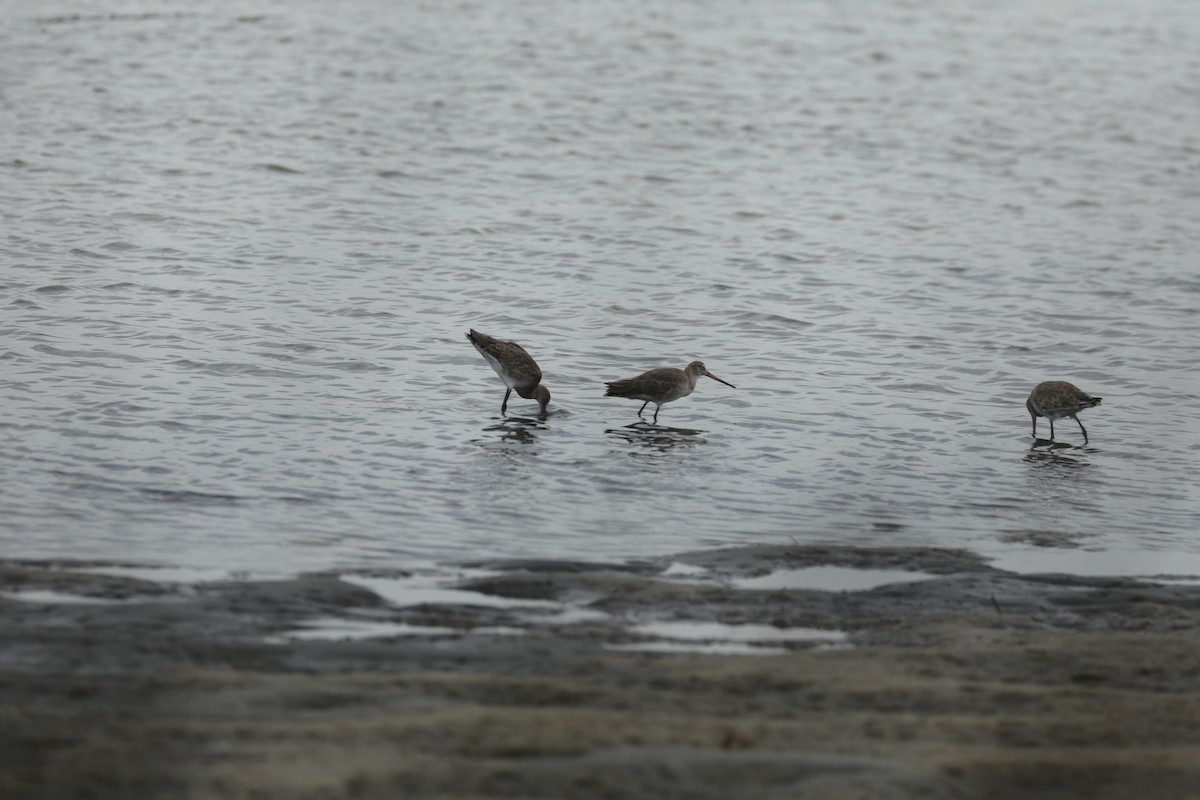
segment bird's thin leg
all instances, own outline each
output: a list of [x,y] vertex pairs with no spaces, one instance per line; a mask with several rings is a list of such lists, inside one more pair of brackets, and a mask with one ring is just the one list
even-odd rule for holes
[[1053,441],[1054,439],[1054,422],[1053,417],[1048,417],[1050,425],[1050,440]]
[[507,403],[513,389],[508,388],[505,395],[504,399],[502,403],[502,410],[501,408],[502,416],[506,414]]
[[649,401],[646,401],[640,409],[639,410],[638,415],[640,418],[647,404],[648,406]]
[[656,404],[656,408],[655,413],[653,419],[653,423],[655,424],[657,423],[657,419],[658,413],[661,408],[661,404]]
[[1084,443],[1087,444],[1088,442],[1088,435],[1086,430],[1077,416],[1073,415],[1072,414],[1072,418],[1076,421],[1079,426],[1084,437]]

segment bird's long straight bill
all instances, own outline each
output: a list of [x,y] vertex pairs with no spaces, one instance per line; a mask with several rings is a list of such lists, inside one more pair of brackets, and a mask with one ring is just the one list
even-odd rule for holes
[[706,371],[704,374],[709,377],[719,382],[732,388],[737,388],[732,384],[719,378],[711,373]]

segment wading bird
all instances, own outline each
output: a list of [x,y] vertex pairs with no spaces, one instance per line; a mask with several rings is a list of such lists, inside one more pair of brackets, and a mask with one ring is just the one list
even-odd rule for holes
[[1088,433],[1076,415],[1081,411],[1099,405],[1103,398],[1090,396],[1071,383],[1064,381],[1050,381],[1041,383],[1034,388],[1026,402],[1026,407],[1032,417],[1033,435],[1037,439],[1037,420],[1039,416],[1048,418],[1050,425],[1050,439],[1054,440],[1054,420],[1066,417],[1074,419],[1079,425],[1084,437],[1084,443],[1088,444]]
[[663,404],[682,398],[692,393],[700,376],[707,376],[732,388],[736,388],[731,384],[710,373],[701,361],[693,361],[684,369],[666,367],[653,369],[635,377],[606,383],[607,388],[606,395],[645,401],[638,412],[639,418],[649,402],[656,402],[654,423]]
[[535,399],[539,404],[539,414],[545,416],[551,396],[546,387],[541,384],[542,373],[538,365],[525,349],[514,342],[500,340],[472,329],[466,336],[469,340],[495,371],[508,388],[502,402],[501,413],[506,414],[507,403],[513,389],[524,399]]

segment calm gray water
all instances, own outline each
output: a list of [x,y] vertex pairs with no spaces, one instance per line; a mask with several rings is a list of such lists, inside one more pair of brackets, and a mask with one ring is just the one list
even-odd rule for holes
[[[2,372],[0,553],[6,556],[105,558],[192,567],[279,571],[482,556],[628,558],[724,544],[810,542],[967,547],[1031,569],[1200,572],[1196,470],[1200,448],[1200,53],[1200,17],[1192,0],[953,2],[946,0],[475,2],[0,2],[0,366]],[[1025,395],[1042,379],[1069,379],[1105,401],[1083,415],[1090,446],[1032,449]],[[692,396],[664,407],[657,433],[634,429],[638,402],[603,397],[603,382],[697,358],[737,390],[705,379]],[[501,420],[502,384],[463,337],[469,327],[523,343],[539,360],[554,398],[548,420],[534,420],[535,404],[515,399]],[[1060,443],[1083,445],[1076,425],[1056,424]]]

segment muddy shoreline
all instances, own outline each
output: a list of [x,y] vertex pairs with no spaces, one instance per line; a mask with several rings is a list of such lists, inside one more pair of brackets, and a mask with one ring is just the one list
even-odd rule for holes
[[[519,561],[469,563],[452,586],[430,587],[402,570],[308,575],[286,580],[176,583],[102,572],[112,564],[0,561],[0,797],[27,798],[793,798],[1156,798],[1200,796],[1200,585],[1002,572],[964,550],[746,546],[622,564]],[[816,568],[895,571],[921,577],[855,591],[830,591],[771,581]],[[383,634],[338,638],[313,621]]]

